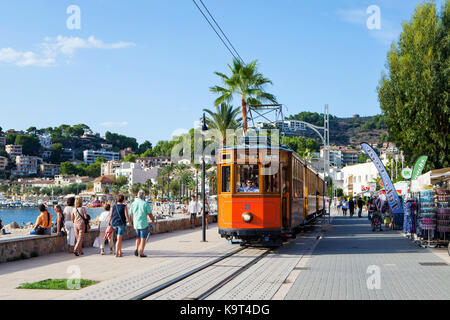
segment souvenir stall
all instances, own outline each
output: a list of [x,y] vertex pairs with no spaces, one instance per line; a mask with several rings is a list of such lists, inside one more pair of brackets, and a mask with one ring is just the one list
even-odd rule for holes
[[428,172],[421,176],[416,180],[412,181],[412,195],[409,200],[404,203],[405,221],[403,225],[403,230],[406,236],[410,236],[419,244],[424,247],[435,247],[448,246],[450,235],[450,208],[449,204],[450,198],[450,168],[442,168],[444,169],[433,170]]

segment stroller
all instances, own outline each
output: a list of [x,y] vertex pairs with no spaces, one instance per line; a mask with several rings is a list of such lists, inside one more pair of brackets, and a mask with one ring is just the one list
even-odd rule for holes
[[383,231],[382,228],[382,220],[381,213],[379,212],[374,212],[372,215],[372,221],[371,223],[372,227],[372,231],[376,231],[377,227],[379,230],[379,231]]

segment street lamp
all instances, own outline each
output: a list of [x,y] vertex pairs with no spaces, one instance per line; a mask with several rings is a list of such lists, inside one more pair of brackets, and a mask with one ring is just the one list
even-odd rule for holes
[[206,123],[205,113],[203,113],[202,137],[202,198],[203,204],[202,209],[203,207],[202,222],[202,242],[206,242],[206,220],[205,207],[206,203],[205,186],[205,179],[206,173],[205,158],[204,154],[205,148],[205,136],[208,130]]

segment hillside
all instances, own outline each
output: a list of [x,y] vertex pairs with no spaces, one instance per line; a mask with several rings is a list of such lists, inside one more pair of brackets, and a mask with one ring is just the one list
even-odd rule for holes
[[[340,118],[330,115],[330,145],[356,145],[362,142],[375,143],[379,143],[387,140],[387,129],[382,115],[370,116],[371,117]],[[307,112],[303,112],[286,118],[288,120],[295,120],[304,121],[319,126],[323,126],[323,114]],[[307,138],[314,138],[319,139],[316,133],[308,129],[304,136]]]

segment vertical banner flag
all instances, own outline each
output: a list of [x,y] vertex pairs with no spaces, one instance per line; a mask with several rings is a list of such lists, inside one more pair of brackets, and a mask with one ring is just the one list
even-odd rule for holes
[[386,193],[387,198],[391,213],[397,214],[398,213],[403,213],[403,209],[399,197],[387,172],[384,165],[375,152],[367,143],[361,143],[361,146],[366,153],[371,159],[373,163],[377,169],[380,175],[383,182]]
[[411,180],[413,180],[417,179],[418,176],[420,176],[425,166],[426,162],[428,158],[427,156],[422,156],[420,157],[419,157],[415,164],[412,175]]

